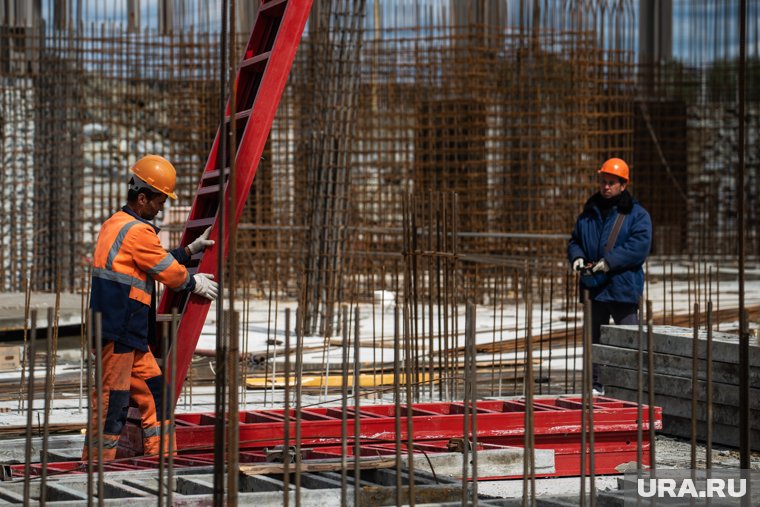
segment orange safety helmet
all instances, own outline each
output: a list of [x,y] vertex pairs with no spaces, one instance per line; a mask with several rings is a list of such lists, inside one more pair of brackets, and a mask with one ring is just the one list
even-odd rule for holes
[[173,165],[169,161],[162,157],[157,155],[146,155],[137,161],[130,169],[136,176],[159,192],[166,194],[170,199],[178,199],[175,193],[176,177],[176,171]]
[[604,163],[598,172],[610,174],[618,177],[624,179],[626,183],[630,181],[629,174],[629,168],[626,162],[619,158],[611,158],[604,162]]

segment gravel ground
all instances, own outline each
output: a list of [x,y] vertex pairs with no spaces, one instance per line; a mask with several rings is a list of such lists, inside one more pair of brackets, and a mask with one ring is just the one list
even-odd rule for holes
[[[691,468],[691,443],[687,440],[661,435],[657,435],[655,443],[657,468],[673,468],[678,469]],[[714,468],[739,468],[740,462],[739,450],[722,446],[713,446],[712,455],[712,464]],[[697,468],[705,468],[706,462],[706,444],[697,442]],[[760,471],[760,452],[752,452],[751,457],[751,469]]]

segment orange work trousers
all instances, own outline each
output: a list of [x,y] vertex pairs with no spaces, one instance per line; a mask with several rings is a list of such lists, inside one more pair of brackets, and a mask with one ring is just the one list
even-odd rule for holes
[[[145,455],[158,454],[160,447],[160,432],[162,422],[169,431],[168,415],[162,414],[163,374],[150,350],[144,352],[110,341],[103,344],[102,355],[103,384],[102,397],[103,414],[97,414],[98,400],[98,392],[93,390],[91,400],[92,426],[95,432],[92,436],[93,455],[98,444],[98,428],[102,429],[101,436],[103,443],[103,461],[115,460],[119,438],[127,419],[130,402],[133,399],[139,409],[144,438],[143,445]],[[165,431],[164,452],[169,451],[169,432]],[[82,459],[86,460],[88,456],[88,440],[85,440]],[[168,393],[174,393],[169,388]]]

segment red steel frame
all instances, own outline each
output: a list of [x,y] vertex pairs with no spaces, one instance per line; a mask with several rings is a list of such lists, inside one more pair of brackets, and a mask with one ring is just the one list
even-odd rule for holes
[[[235,87],[235,117],[230,119],[230,102],[226,108],[226,124],[236,123],[238,143],[235,160],[235,192],[232,202],[235,223],[239,221],[251,186],[310,11],[312,0],[262,0],[246,49],[238,69]],[[229,158],[229,140],[225,150],[220,150],[220,138],[225,129],[219,127],[182,236],[181,245],[185,246],[199,236],[207,226],[214,225],[210,237],[218,243],[192,259],[199,262],[197,269],[192,268],[191,273],[199,272],[217,275],[219,243],[217,217],[219,186],[224,185],[225,202],[229,202],[230,187],[219,177],[223,169],[229,169],[228,160],[222,160],[222,152]],[[168,314],[176,307],[182,314],[178,329],[176,361],[175,402],[178,398],[211,303],[201,296],[180,294],[165,290],[158,308],[158,314]],[[228,252],[229,228],[224,226],[224,254]]]
[[[553,449],[555,453],[555,472],[545,476],[575,476],[580,474],[581,436],[581,398],[571,397],[538,398],[534,402],[534,440],[537,449]],[[595,474],[618,474],[618,465],[637,461],[637,404],[604,397],[596,397],[593,402]],[[524,443],[525,400],[486,400],[477,402],[477,430],[479,443],[494,448],[506,446],[522,447]],[[416,449],[445,452],[448,439],[463,437],[463,403],[422,403],[413,405],[412,429]],[[284,444],[284,410],[240,411],[240,463],[264,462],[266,458],[265,449]],[[305,460],[341,456],[341,414],[338,408],[322,407],[302,409],[301,444]],[[177,467],[213,465],[214,429],[215,417],[212,413],[176,414]],[[360,436],[363,455],[395,454],[395,405],[366,405],[360,409]],[[107,470],[123,470],[153,468],[158,467],[156,457],[133,457],[106,464]],[[86,472],[86,463],[76,462],[48,463],[49,472]],[[643,447],[642,457],[644,467],[649,465],[648,453],[649,445],[648,425],[649,407],[642,406]],[[23,476],[24,464],[7,467],[5,473],[12,477]],[[662,429],[662,408],[655,407],[655,429]],[[353,413],[349,412],[347,439],[353,439]],[[401,417],[402,441],[406,440],[406,417]],[[295,435],[295,423],[291,422],[290,435]],[[35,464],[32,474],[40,472]],[[296,419],[291,409],[291,421]],[[289,445],[296,445],[292,438]]]

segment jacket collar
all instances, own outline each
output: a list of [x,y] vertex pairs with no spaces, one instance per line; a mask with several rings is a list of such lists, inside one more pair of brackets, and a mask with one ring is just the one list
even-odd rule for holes
[[[626,215],[631,212],[635,201],[628,191],[629,190],[624,190],[621,194],[620,201],[618,202],[617,209],[619,213]],[[584,204],[584,212],[599,211],[600,208],[599,203],[603,198],[599,192],[597,192]]]
[[128,205],[124,205],[121,210],[122,211],[130,215],[136,219],[146,224],[151,226],[158,235],[160,228],[136,214]]

